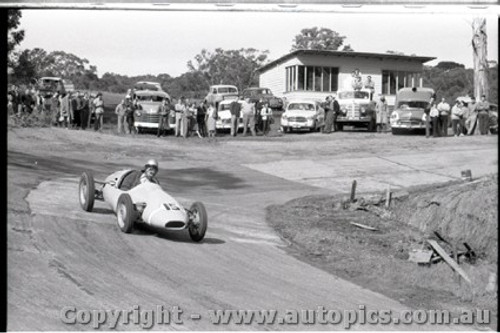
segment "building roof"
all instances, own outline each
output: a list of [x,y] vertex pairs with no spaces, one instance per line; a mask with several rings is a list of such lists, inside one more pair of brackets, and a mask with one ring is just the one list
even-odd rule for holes
[[257,69],[257,72],[261,73],[266,71],[271,68],[292,58],[301,55],[314,55],[333,56],[340,57],[363,58],[393,59],[396,60],[408,60],[417,61],[423,63],[436,59],[435,57],[416,56],[385,53],[358,52],[346,51],[318,50],[312,50],[300,49],[287,54]]

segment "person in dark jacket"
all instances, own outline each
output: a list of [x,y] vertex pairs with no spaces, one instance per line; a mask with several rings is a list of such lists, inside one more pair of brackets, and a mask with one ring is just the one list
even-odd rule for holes
[[161,135],[165,136],[166,131],[169,129],[169,125],[168,120],[171,107],[169,98],[165,98],[162,103],[158,108],[159,119],[157,137],[160,137]]
[[198,106],[196,114],[196,119],[198,126],[198,130],[200,134],[203,138],[207,136],[206,123],[205,121],[207,109],[207,100],[205,100]]

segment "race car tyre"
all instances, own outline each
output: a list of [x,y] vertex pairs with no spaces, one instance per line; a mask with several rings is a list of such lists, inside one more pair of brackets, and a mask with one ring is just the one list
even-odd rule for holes
[[204,237],[206,232],[208,221],[208,216],[205,208],[202,202],[194,202],[191,207],[190,210],[193,219],[189,226],[189,234],[192,240],[196,242],[201,241]]
[[92,173],[86,170],[81,176],[79,184],[79,199],[82,209],[88,212],[91,212],[93,208],[95,199],[95,188],[94,179]]
[[133,203],[128,193],[124,193],[120,195],[118,200],[116,212],[117,214],[117,221],[118,225],[122,232],[127,233],[132,232],[134,226],[134,222],[136,218],[136,214]]

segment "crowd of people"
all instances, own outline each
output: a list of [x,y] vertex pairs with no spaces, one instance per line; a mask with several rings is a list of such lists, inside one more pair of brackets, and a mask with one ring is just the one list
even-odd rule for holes
[[490,132],[490,113],[489,115],[490,106],[484,94],[478,103],[475,97],[472,97],[470,102],[466,103],[464,100],[457,99],[452,107],[443,97],[440,102],[436,104],[435,97],[431,98],[430,107],[425,111],[426,131],[426,136],[430,137],[432,132],[432,137],[444,137],[448,136],[449,122],[451,120],[453,135],[456,137],[468,135],[488,135]]
[[[185,138],[196,135],[201,138],[206,137],[211,138],[216,136],[216,124],[219,117],[217,105],[206,100],[199,102],[192,102],[187,98],[183,96],[177,100],[174,98],[170,99],[166,98],[157,108],[158,122],[157,137],[164,136],[169,130],[173,130],[175,136]],[[236,99],[231,102],[229,111],[231,115],[230,126],[230,130],[231,136],[236,136],[240,127],[240,123],[239,119],[242,118],[243,130],[242,135],[246,136],[248,131],[255,137],[259,132],[266,136],[269,133],[272,120],[272,111],[268,103],[263,100],[253,102],[240,96],[239,100]],[[133,101],[130,94],[128,94],[117,106],[115,110],[117,117],[117,132],[121,134],[127,133],[132,134],[135,132],[134,123],[134,111],[141,108],[140,103]]]
[[70,129],[85,129],[93,127],[95,131],[102,131],[103,126],[104,104],[101,92],[94,97],[90,93],[77,91],[69,92],[59,91],[48,95],[44,95],[38,90],[34,88],[27,88],[24,90],[17,86],[12,86],[8,93],[8,110],[10,115],[17,117],[22,117],[36,113],[40,115],[46,115],[50,120],[50,125]]

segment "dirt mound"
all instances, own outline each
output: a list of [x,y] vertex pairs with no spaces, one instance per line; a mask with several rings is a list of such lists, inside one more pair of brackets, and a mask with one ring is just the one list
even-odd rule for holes
[[482,179],[468,183],[462,183],[421,190],[413,193],[405,200],[396,202],[393,207],[393,218],[400,221],[416,227],[426,234],[430,234],[437,231],[452,243],[459,245],[466,242],[474,249],[479,256],[490,262],[496,262],[498,254],[498,175],[493,175]]

